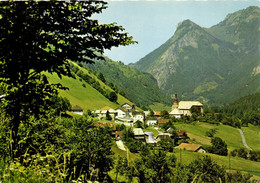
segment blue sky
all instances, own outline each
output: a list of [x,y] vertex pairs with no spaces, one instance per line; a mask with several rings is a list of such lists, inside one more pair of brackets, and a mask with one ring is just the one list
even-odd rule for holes
[[170,38],[174,33],[179,22],[189,19],[202,27],[210,27],[217,24],[225,18],[227,14],[246,8],[249,6],[260,6],[260,0],[246,0],[242,1],[238,0],[170,0],[152,0],[148,1],[128,0],[114,0],[112,1],[108,1],[108,8],[101,14],[94,16],[94,18],[99,20],[100,23],[111,23],[116,22],[118,25],[122,25],[129,34],[134,37],[134,40],[138,41],[138,44],[122,47],[114,48],[105,51],[105,55],[116,61],[121,61],[126,64],[133,63],[137,61],[158,47]]

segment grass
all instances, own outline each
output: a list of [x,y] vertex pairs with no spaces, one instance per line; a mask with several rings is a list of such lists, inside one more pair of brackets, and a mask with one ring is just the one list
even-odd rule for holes
[[[205,135],[206,131],[208,131],[211,129],[216,128],[218,129],[215,135],[217,137],[219,137],[226,142],[229,150],[231,150],[243,147],[242,140],[239,131],[235,128],[225,125],[215,125],[201,122],[191,123],[193,124],[179,123],[174,123],[174,124],[177,130],[185,130],[190,138],[190,139],[194,139],[197,143],[206,145],[210,145],[211,143],[210,142],[211,138],[210,138]],[[248,137],[249,139],[253,138],[254,140],[254,137]],[[256,144],[253,145],[256,146]]]
[[181,156],[180,154],[180,150],[178,149],[177,148],[174,152],[175,155],[177,159],[177,162],[180,162],[180,155],[181,157],[181,163],[186,164],[186,165],[198,158],[208,155],[218,164],[223,166],[227,169],[229,169],[229,161],[231,170],[238,170],[244,172],[250,173],[250,174],[254,175],[254,178],[260,180],[260,163],[236,157],[230,157],[230,162],[228,156],[221,156],[207,153],[205,154],[183,150],[181,152]]
[[152,110],[157,111],[161,111],[166,110],[167,111],[171,111],[171,107],[169,106],[167,106],[161,103],[154,103],[154,104],[149,106]]
[[244,134],[246,141],[249,147],[250,147],[254,150],[256,151],[260,151],[260,127],[258,126],[256,126],[249,124],[249,127],[242,127],[242,130]]
[[[59,92],[61,96],[68,98],[72,105],[72,106],[77,105],[83,108],[83,109],[85,113],[88,109],[90,110],[94,110],[99,109],[105,106],[108,106],[115,109],[124,103],[128,102],[129,101],[120,95],[118,95],[118,99],[116,104],[110,101],[91,86],[87,83],[86,82],[75,79],[68,77],[64,76],[61,80],[56,74],[53,74],[45,73],[51,83],[60,83],[64,86],[69,88],[69,90],[60,90]],[[102,87],[105,87],[104,84],[101,84]],[[85,87],[83,87],[83,84],[85,84]]]

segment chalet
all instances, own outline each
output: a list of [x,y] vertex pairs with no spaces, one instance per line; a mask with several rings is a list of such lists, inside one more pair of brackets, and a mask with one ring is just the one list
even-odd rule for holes
[[116,131],[115,134],[115,139],[118,140],[122,139],[122,131]]
[[162,112],[156,112],[155,111],[154,116],[159,117],[163,116],[162,115]]
[[157,142],[161,141],[162,140],[172,139],[171,136],[173,136],[169,133],[160,133],[162,134],[158,134],[156,138],[155,138]]
[[206,153],[206,151],[201,145],[195,144],[182,143],[178,146],[176,147],[179,149],[183,149],[194,152]]
[[83,109],[77,105],[76,105],[71,108],[71,112],[76,114],[83,115]]
[[131,102],[129,102],[122,104],[121,107],[126,109],[129,110],[135,110],[135,104]]
[[149,119],[148,117],[146,124],[149,126],[155,126],[157,123],[158,122],[156,117],[150,117]]
[[144,140],[145,139],[143,130],[141,129],[143,128],[133,128],[134,136],[134,138],[140,140]]
[[176,130],[176,132],[178,135],[178,139],[186,139],[188,136],[186,132],[187,131],[181,130]]
[[93,112],[99,119],[106,118],[106,117],[107,111],[112,118],[114,120],[117,115],[117,111],[107,106],[104,107],[98,110],[93,111]]

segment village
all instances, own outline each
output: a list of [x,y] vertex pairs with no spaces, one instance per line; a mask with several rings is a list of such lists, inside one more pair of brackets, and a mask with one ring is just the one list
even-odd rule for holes
[[[103,108],[92,111],[92,115],[100,121],[94,121],[94,126],[104,127],[106,126],[111,128],[114,132],[112,134],[116,141],[116,143],[119,149],[126,151],[125,145],[122,140],[122,131],[116,131],[116,124],[122,124],[133,128],[134,139],[141,141],[147,144],[151,144],[155,146],[159,142],[163,140],[170,140],[173,144],[177,144],[178,140],[185,140],[189,138],[185,130],[168,128],[166,131],[161,127],[170,122],[170,119],[173,118],[179,119],[183,116],[192,116],[192,109],[196,109],[201,113],[203,113],[203,104],[198,101],[178,101],[176,93],[173,101],[172,110],[168,112],[168,116],[166,119],[162,111],[141,111],[137,110],[135,104],[130,102],[122,104],[119,108],[114,109],[107,106],[103,107]],[[202,146],[198,144],[181,143],[175,148],[196,152],[206,153],[206,150]],[[158,135],[154,137],[154,133],[151,131],[144,131],[140,126],[145,126],[145,125],[154,129],[158,131]],[[71,112],[81,115],[83,115],[83,110],[78,106],[73,106]],[[107,122],[100,122],[104,119],[109,119],[115,123]],[[177,135],[177,137],[172,134],[173,129]],[[141,124],[138,127],[137,123]]]

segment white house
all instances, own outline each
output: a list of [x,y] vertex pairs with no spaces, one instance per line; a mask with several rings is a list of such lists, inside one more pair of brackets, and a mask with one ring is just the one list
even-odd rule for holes
[[97,117],[100,119],[103,118],[107,118],[106,117],[107,112],[109,112],[109,115],[113,118],[111,119],[115,119],[115,118],[117,115],[117,111],[107,106],[104,107],[98,110],[93,111],[94,114],[98,116]]
[[147,125],[149,126],[153,126],[157,125],[158,120],[156,119],[158,118],[148,118],[147,121]]
[[129,102],[122,104],[121,107],[126,109],[129,110],[135,110],[135,104],[130,102]]

